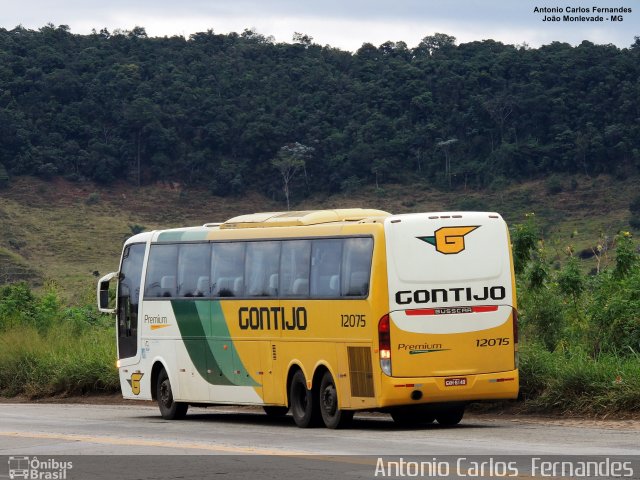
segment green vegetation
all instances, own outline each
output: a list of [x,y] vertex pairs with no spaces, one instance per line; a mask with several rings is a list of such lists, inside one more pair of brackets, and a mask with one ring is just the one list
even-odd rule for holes
[[[637,381],[640,376],[640,261],[636,246],[628,232],[623,232],[615,237],[615,262],[598,273],[587,275],[583,273],[579,259],[572,255],[572,248],[567,250],[568,260],[557,270],[549,263],[545,244],[530,241],[539,236],[533,215],[529,216],[524,224],[516,225],[513,232],[516,256],[525,265],[518,277],[521,341],[521,390],[526,410],[601,415],[640,411],[640,385]],[[599,255],[603,254],[601,245]]]
[[119,384],[115,361],[115,335],[111,317],[98,315],[93,305],[65,307],[53,285],[49,285],[44,293],[36,296],[24,282],[0,287],[0,396],[26,395],[32,398],[61,394],[65,395],[117,391]]
[[[640,262],[635,243],[626,231],[615,239],[615,260],[596,275],[583,274],[578,258],[571,256],[559,270],[549,261],[533,215],[529,215],[524,223],[513,226],[514,253],[522,271],[518,275],[520,307],[520,360],[522,409],[533,412],[549,412],[601,416],[637,412],[640,407],[640,342]],[[0,287],[0,394],[7,396],[22,394],[31,397],[116,391],[118,387],[117,373],[114,365],[115,345],[112,318],[97,314],[91,298],[79,306],[66,307],[55,286],[50,283],[37,295],[24,282]]]
[[[123,239],[140,231],[213,222],[254,211],[303,209],[363,206],[395,212],[473,209],[500,211],[511,224],[520,300],[522,390],[526,409],[601,414],[639,409],[640,295],[640,264],[631,235],[610,233],[640,227],[640,197],[637,192],[640,163],[640,125],[637,121],[637,94],[640,75],[640,37],[627,49],[584,42],[576,47],[556,42],[536,49],[488,40],[457,45],[453,36],[433,34],[411,49],[403,42],[363,45],[355,54],[317,45],[306,35],[297,35],[292,44],[277,43],[252,31],[222,35],[209,31],[185,37],[148,38],[143,28],[73,36],[65,26],[48,25],[38,30],[0,30],[0,394],[33,396],[117,389],[112,320],[96,314],[91,300],[82,294],[100,274],[116,269]],[[537,212],[518,225],[523,214]]]
[[[316,44],[306,35],[297,35],[291,43],[277,43],[249,29],[239,34],[196,33],[188,37],[148,38],[144,28],[110,32],[105,29],[90,35],[73,35],[67,26],[47,25],[36,31],[20,27],[0,30],[0,165],[0,184],[26,173],[48,179],[61,175],[73,180],[88,179],[106,185],[123,178],[138,186],[160,181],[203,186],[217,195],[238,195],[252,189],[281,200],[289,192],[298,199],[315,192],[351,191],[355,186],[427,181],[445,188],[483,188],[508,179],[527,179],[552,173],[594,175],[609,173],[625,178],[640,167],[640,127],[637,121],[637,91],[640,74],[640,38],[625,49],[583,41],[579,46],[556,42],[535,49],[488,40],[457,44],[455,38],[441,33],[429,35],[411,49],[402,41],[375,46],[366,42],[354,53]],[[297,143],[308,149],[305,172],[282,185],[282,169],[277,165],[282,147]],[[546,188],[555,195],[568,188],[555,178]]]
[[640,402],[640,387],[637,382],[640,375],[640,357],[636,355],[618,355],[601,353],[594,357],[578,349],[551,352],[535,343],[522,348],[520,356],[520,383],[523,410],[531,412],[589,415],[602,417],[619,414],[627,414],[638,411]]
[[629,221],[630,226],[637,230],[640,230],[640,195],[636,195],[629,205],[629,210],[631,214]]

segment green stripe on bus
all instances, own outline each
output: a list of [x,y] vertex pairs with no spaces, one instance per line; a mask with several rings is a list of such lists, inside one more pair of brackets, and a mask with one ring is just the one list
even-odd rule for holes
[[[259,386],[247,372],[231,339],[219,301],[208,301],[171,301],[172,306],[182,338],[191,360],[199,373],[208,383],[215,385]],[[211,334],[207,336],[207,332],[209,325],[211,329]]]

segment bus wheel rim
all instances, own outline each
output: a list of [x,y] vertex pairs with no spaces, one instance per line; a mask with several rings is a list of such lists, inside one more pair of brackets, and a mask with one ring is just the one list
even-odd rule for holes
[[322,405],[323,409],[328,415],[333,416],[335,415],[337,408],[337,398],[335,386],[331,384],[327,385],[323,392],[322,399]]
[[161,384],[160,389],[160,398],[162,403],[166,406],[170,406],[172,402],[172,395],[170,385],[166,381]]

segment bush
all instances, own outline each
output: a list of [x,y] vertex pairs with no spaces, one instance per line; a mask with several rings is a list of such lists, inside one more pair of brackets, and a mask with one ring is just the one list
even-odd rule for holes
[[523,346],[520,356],[521,395],[524,399],[524,405],[527,410],[548,412],[553,411],[565,414],[583,414],[603,416],[613,413],[640,411],[640,385],[636,380],[640,375],[640,358],[636,355],[630,357],[618,356],[614,354],[601,354],[595,357],[590,356],[578,348],[567,351],[559,350],[551,353],[538,344]]
[[545,188],[548,193],[554,195],[559,193],[563,191],[564,187],[562,179],[556,175],[551,175],[547,180],[545,184]]
[[591,336],[594,342],[593,348],[597,351],[606,351],[621,354],[631,354],[640,352],[640,322],[638,318],[638,312],[640,312],[640,272],[636,268],[633,273],[622,279],[617,279],[614,274],[605,273],[595,294],[589,311],[593,332]]
[[138,224],[130,224],[128,225],[132,235],[136,235],[145,231],[146,229],[146,227]]
[[14,327],[26,325],[35,325],[36,321],[37,303],[36,299],[28,286],[24,281],[19,283],[11,284],[6,285],[0,289],[0,331]]
[[486,202],[482,199],[471,197],[464,197],[457,202],[456,208],[461,211],[489,211],[490,209]]
[[566,308],[562,298],[555,289],[548,288],[532,291],[528,294],[521,297],[520,308],[520,326],[526,339],[533,342],[543,345],[547,350],[552,351],[559,345],[563,337],[563,333],[566,324],[565,313]]
[[532,253],[536,246],[538,231],[535,221],[534,214],[527,214],[525,223],[515,225],[511,232],[511,236],[515,273],[518,274],[523,272],[531,258]]
[[60,394],[82,394],[99,391],[117,391],[119,384],[118,376],[114,361],[116,355],[113,329],[85,330],[79,333],[64,324],[47,333],[43,333],[31,326],[16,327],[0,335],[0,394],[7,396],[23,394],[32,398]]
[[85,204],[88,205],[94,205],[99,203],[101,199],[100,194],[96,192],[92,192],[94,193],[89,194],[85,200]]
[[94,305],[74,306],[65,306],[58,294],[54,284],[49,284],[41,296],[35,296],[24,282],[5,286],[0,291],[0,394],[7,396],[23,394],[33,397],[58,394],[80,394],[92,391],[116,391],[119,385],[117,371],[114,364],[116,355],[114,325],[108,316],[99,314]]
[[640,195],[637,195],[630,203],[629,208],[630,212],[634,215],[640,215]]

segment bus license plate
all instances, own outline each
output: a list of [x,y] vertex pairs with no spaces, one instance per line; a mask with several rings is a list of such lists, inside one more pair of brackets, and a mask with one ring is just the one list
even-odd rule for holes
[[445,381],[445,385],[446,387],[457,386],[463,386],[467,385],[467,378],[462,377],[460,378],[446,378]]

